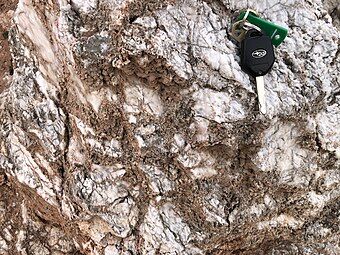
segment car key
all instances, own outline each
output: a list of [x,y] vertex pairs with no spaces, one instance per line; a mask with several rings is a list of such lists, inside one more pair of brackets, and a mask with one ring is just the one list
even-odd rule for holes
[[257,91],[259,103],[259,109],[262,114],[266,114],[265,97],[264,78],[263,76],[268,73],[271,69],[273,65],[275,60],[274,49],[270,38],[262,33],[261,31],[255,29],[251,29],[247,31],[244,39],[241,43],[241,67],[243,71],[254,77],[256,81]]

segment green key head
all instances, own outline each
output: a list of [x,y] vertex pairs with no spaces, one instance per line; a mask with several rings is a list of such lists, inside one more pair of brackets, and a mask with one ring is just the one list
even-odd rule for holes
[[[288,30],[285,28],[261,18],[256,14],[256,12],[250,10],[248,11],[241,11],[240,15],[238,16],[237,20],[241,20],[245,18],[245,20],[261,29],[263,33],[270,37],[273,45],[276,46],[280,45],[284,40],[288,34]],[[246,17],[244,16],[247,15]]]

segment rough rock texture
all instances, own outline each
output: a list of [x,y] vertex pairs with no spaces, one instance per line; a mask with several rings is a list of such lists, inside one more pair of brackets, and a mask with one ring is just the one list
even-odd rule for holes
[[[188,0],[178,1],[172,0],[19,0],[9,35],[14,71],[0,91],[0,254],[35,254],[39,255],[82,254],[122,255],[153,254],[277,254],[332,255],[340,254],[339,240],[340,202],[340,116],[339,1],[303,0],[268,1]],[[240,68],[238,47],[228,33],[234,12],[247,7],[254,9],[267,18],[289,28],[289,37],[275,50],[277,59],[272,71],[265,78],[268,115],[259,115],[254,83]],[[1,9],[1,21],[6,13]]]
[[8,40],[9,30],[11,26],[11,21],[16,5],[18,1],[16,0],[12,0],[8,1],[0,1],[0,60],[1,58],[0,65],[0,94],[5,88],[5,87],[9,85],[11,81],[11,77],[13,73],[13,69],[12,65],[11,56],[9,48],[9,44]]

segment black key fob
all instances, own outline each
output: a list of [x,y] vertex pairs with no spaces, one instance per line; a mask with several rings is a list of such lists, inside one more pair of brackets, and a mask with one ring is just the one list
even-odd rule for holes
[[270,38],[259,31],[255,29],[250,29],[246,34],[245,39],[241,43],[241,66],[243,71],[254,77],[262,76],[269,72],[273,65],[275,60],[274,49]]

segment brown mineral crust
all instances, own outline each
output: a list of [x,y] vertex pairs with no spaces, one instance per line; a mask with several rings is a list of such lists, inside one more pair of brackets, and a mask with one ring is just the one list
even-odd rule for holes
[[[6,208],[5,215],[0,220],[0,227],[3,231],[7,228],[11,231],[9,233],[15,238],[17,231],[24,231],[27,235],[27,241],[24,242],[22,248],[25,249],[30,250],[31,242],[38,243],[42,243],[44,247],[52,251],[57,247],[49,246],[49,235],[45,232],[52,227],[59,229],[63,234],[63,236],[59,236],[60,240],[64,239],[68,242],[75,240],[80,243],[85,243],[90,240],[79,232],[79,231],[76,221],[69,221],[60,213],[56,207],[47,203],[31,189],[25,185],[20,184],[11,178],[9,178],[6,182],[0,183],[0,207]],[[86,248],[77,248],[73,247],[67,254],[84,254],[79,251],[86,253]],[[20,254],[15,246],[15,239],[10,242],[11,246],[9,248],[10,254]],[[4,232],[0,232],[0,237],[6,239]]]
[[[294,61],[302,57],[297,54],[288,55],[284,46],[278,50],[278,67],[267,78],[277,79],[278,96],[268,81],[268,101],[273,104],[274,118],[261,116],[255,111],[256,95],[235,61],[236,50],[219,19],[231,16],[233,7],[223,1],[182,1],[117,1],[113,4],[127,3],[122,10],[110,9],[109,1],[98,1],[98,6],[83,12],[76,1],[70,1],[71,5],[60,8],[56,1],[34,1],[29,2],[42,22],[60,67],[55,71],[59,76],[57,98],[46,96],[39,90],[45,89],[43,81],[38,88],[38,72],[49,66],[42,58],[40,49],[21,31],[14,31],[17,41],[36,58],[37,62],[16,52],[21,63],[14,68],[20,70],[21,64],[29,62],[35,72],[28,75],[21,73],[14,84],[26,88],[33,79],[37,96],[28,97],[23,93],[14,91],[12,96],[24,106],[29,100],[32,118],[24,119],[22,109],[9,109],[0,112],[9,124],[8,132],[0,133],[6,140],[9,132],[16,145],[28,151],[21,155],[23,162],[36,161],[40,168],[22,166],[16,151],[1,142],[0,161],[6,169],[0,169],[0,210],[5,203],[6,220],[13,223],[11,227],[15,239],[8,242],[10,254],[20,254],[16,245],[20,230],[27,231],[23,246],[29,254],[54,254],[54,247],[48,237],[52,231],[60,231],[60,240],[71,244],[59,251],[65,254],[110,254],[111,249],[116,254],[247,254],[307,254],[331,254],[332,247],[337,247],[339,201],[336,197],[336,173],[337,161],[335,152],[325,146],[318,133],[318,127],[312,128],[319,115],[326,107],[323,93],[313,99],[314,92],[323,89],[319,77],[313,79],[301,70],[294,71]],[[185,22],[201,28],[211,27],[210,33],[215,45],[210,49],[219,59],[209,67],[210,55],[199,52],[204,48],[188,36],[180,45],[191,45],[183,51],[178,51],[178,66],[173,61],[173,46],[152,39],[157,37],[174,42],[171,33],[185,34],[189,26],[176,26]],[[105,142],[114,140],[119,146],[119,156],[108,156]],[[200,130],[196,127],[198,119],[206,122],[207,140],[197,140]],[[55,155],[51,155],[43,137],[57,133],[57,138],[48,140],[48,145],[57,142]],[[210,166],[216,172],[211,176],[196,177],[193,173],[198,167],[208,173]],[[193,71],[193,75],[183,79],[178,72],[182,56],[187,64],[182,71],[187,74]],[[56,39],[59,31],[75,40],[65,45]],[[52,26],[57,16],[67,23],[67,31]],[[298,41],[306,32],[293,23],[291,27],[297,33],[292,37]],[[307,184],[294,183],[294,177],[307,171]],[[220,76],[220,86],[199,75],[205,71],[209,77]],[[221,67],[223,63],[226,70],[231,66],[232,72],[221,79]],[[43,184],[35,190],[26,186],[37,179]],[[137,223],[130,219],[132,206],[138,210]],[[52,122],[57,117],[61,119],[60,125],[66,129],[62,133]],[[210,155],[215,161],[207,167],[203,155]],[[300,80],[306,85],[286,95]],[[61,116],[51,116],[48,107],[54,104],[53,111],[62,112]],[[42,125],[34,109],[42,111],[40,118],[51,125]],[[139,43],[144,40],[150,48],[139,50]],[[109,229],[97,227],[99,221],[105,221]],[[72,53],[74,62],[68,63],[67,49]],[[153,20],[155,28],[149,30],[147,18]],[[152,103],[161,108],[161,114],[155,114]],[[260,163],[255,160],[268,151],[268,155]],[[310,164],[317,164],[319,172],[313,173]],[[200,39],[206,35],[188,29]],[[54,186],[54,177],[60,178],[62,184]],[[119,17],[123,17],[122,24],[112,25]],[[97,1],[84,0],[80,5],[92,4]],[[296,159],[298,166],[285,167]],[[9,226],[0,220],[0,230]],[[292,101],[301,112],[290,108]],[[115,58],[124,64],[113,66]],[[238,106],[234,112],[230,110],[232,103]],[[197,99],[197,92],[203,92],[203,98]],[[145,165],[155,172],[146,173]],[[168,15],[168,20],[162,22],[162,15]],[[101,53],[101,46],[107,47],[107,52]],[[321,242],[326,242],[330,247],[322,247]],[[282,5],[286,13],[290,6]],[[107,201],[117,196],[113,204]],[[6,239],[4,229],[0,237]],[[131,97],[138,103],[128,102]],[[280,133],[286,126],[289,131]],[[164,52],[161,57],[154,52]],[[27,169],[26,176],[19,175]],[[284,173],[290,178],[281,178]],[[193,246],[201,251],[192,251]],[[298,100],[293,96],[300,93]],[[336,102],[336,92],[332,92]],[[188,11],[189,15],[180,16]],[[152,47],[159,49],[151,52]]]
[[10,82],[9,78],[13,73],[12,60],[8,41],[9,31],[11,23],[12,16],[18,2],[18,0],[1,0],[0,3],[0,93],[6,88]]
[[[9,227],[11,236],[15,236],[15,232],[22,227],[22,221],[20,203],[24,201],[21,196],[13,190],[12,185],[2,183],[0,186],[0,206],[2,210],[5,209],[5,214],[0,216],[0,230],[4,230]],[[13,251],[13,254],[17,254],[14,245],[14,241],[9,249]],[[1,231],[0,236],[5,239],[4,233],[5,232]]]

